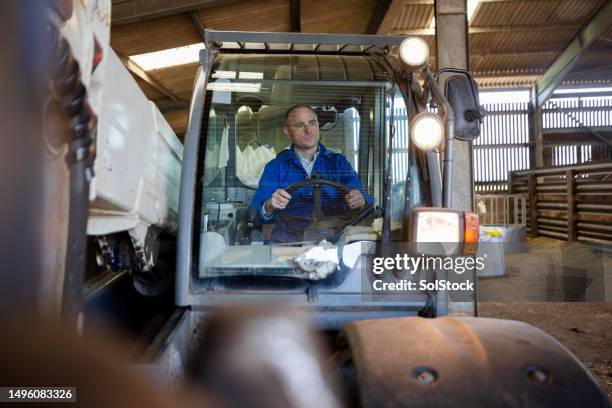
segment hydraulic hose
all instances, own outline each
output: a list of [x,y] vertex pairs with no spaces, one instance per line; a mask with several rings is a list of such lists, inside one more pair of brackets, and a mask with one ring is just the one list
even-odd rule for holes
[[66,258],[63,287],[62,314],[66,323],[75,326],[81,309],[83,283],[86,258],[87,234],[87,224],[90,182],[93,176],[93,165],[95,157],[95,138],[96,116],[92,111],[87,100],[87,91],[81,80],[79,64],[73,57],[70,46],[54,24],[50,23],[51,45],[55,51],[52,63],[52,85],[54,94],[59,100],[64,111],[69,119],[68,151],[66,161],[70,174],[69,201],[69,211]]

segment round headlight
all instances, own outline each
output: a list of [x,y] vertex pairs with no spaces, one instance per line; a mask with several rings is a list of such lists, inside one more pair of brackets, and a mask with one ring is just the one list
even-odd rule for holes
[[409,70],[417,70],[422,68],[427,64],[429,57],[429,51],[427,43],[423,39],[416,37],[408,37],[401,42],[399,49],[399,57]]
[[411,136],[413,141],[418,148],[424,150],[431,150],[438,146],[442,141],[444,134],[444,124],[441,118],[436,114],[428,112],[422,112],[414,117],[411,122]]

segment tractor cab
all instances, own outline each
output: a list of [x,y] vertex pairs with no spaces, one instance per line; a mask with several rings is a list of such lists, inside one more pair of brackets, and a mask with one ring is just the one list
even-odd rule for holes
[[[426,67],[428,51],[425,41],[413,38],[373,36],[246,33],[208,31],[193,96],[186,137],[181,190],[176,293],[177,304],[209,307],[236,300],[275,299],[306,307],[314,313],[324,327],[337,327],[356,318],[414,315],[428,308],[432,314],[446,314],[445,300],[436,307],[437,292],[417,291],[390,300],[365,298],[363,288],[371,284],[367,266],[382,249],[416,241],[420,233],[441,241],[462,242],[467,225],[463,213],[444,209],[436,213],[433,207],[442,205],[441,175],[438,148],[444,135],[445,117],[427,111],[428,96],[437,97],[442,115],[453,113]],[[288,111],[295,106],[307,107],[312,123],[297,123],[308,128],[306,137],[319,138],[313,163],[302,162],[288,136]],[[267,214],[263,204],[278,186],[292,195],[288,208]],[[355,209],[349,208],[344,197],[355,189],[364,196],[364,205]],[[395,273],[386,278],[392,281],[404,277]],[[414,281],[419,274],[406,275]]]

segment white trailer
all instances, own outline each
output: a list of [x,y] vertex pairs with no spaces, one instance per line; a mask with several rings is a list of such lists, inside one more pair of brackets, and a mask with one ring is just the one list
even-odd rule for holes
[[[157,268],[163,265],[158,259],[159,237],[167,237],[171,242],[177,231],[178,197],[183,149],[182,144],[155,105],[148,100],[110,45],[111,0],[79,0],[68,3],[56,2],[53,6],[57,16],[51,19],[59,28],[58,44],[66,43],[65,60],[59,59],[67,67],[75,61],[78,65],[78,82],[85,87],[86,107],[95,117],[94,126],[95,159],[91,165],[87,227],[90,244],[87,256],[100,271],[129,272],[135,279],[136,288],[144,294],[157,294],[168,285],[169,273],[158,273]],[[53,249],[44,254],[45,269],[49,271],[42,286],[40,310],[56,315],[61,308],[62,299],[66,298],[65,272],[71,256],[68,245],[70,209],[70,169],[66,161],[71,152],[71,137],[69,131],[53,124],[65,122],[66,114],[58,84],[52,84],[56,90],[45,106],[46,184],[48,189],[45,210],[47,217],[65,221],[43,226],[45,240],[58,243]],[[154,279],[147,279],[146,275],[156,275]]]
[[[136,266],[140,272],[148,272],[158,265],[159,234],[165,233],[172,236],[176,235],[178,216],[178,200],[183,146],[155,104],[147,99],[116,54],[109,48],[104,77],[113,79],[103,83],[101,108],[98,117],[97,153],[90,193],[90,205],[87,232],[98,239],[102,253],[102,263],[108,263],[108,267],[115,269],[127,267],[108,261],[115,241],[104,242],[109,235],[128,232],[140,264]],[[147,289],[138,287],[142,292]]]

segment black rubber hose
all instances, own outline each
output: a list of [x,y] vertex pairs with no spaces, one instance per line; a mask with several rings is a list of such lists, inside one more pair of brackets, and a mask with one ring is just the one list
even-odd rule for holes
[[87,226],[90,182],[93,176],[93,164],[95,156],[95,130],[96,118],[91,110],[87,101],[87,91],[81,80],[78,62],[73,57],[68,42],[55,31],[53,37],[57,52],[53,72],[53,88],[56,97],[60,100],[65,113],[70,119],[70,138],[66,160],[70,175],[68,232],[62,304],[62,315],[66,323],[75,327],[82,306],[83,296],[83,281],[85,272],[87,243]]
[[81,310],[83,281],[86,259],[88,206],[89,182],[84,175],[88,165],[83,161],[77,161],[70,168],[70,191],[69,195],[70,201],[70,212],[68,226],[68,241],[66,257],[66,267],[64,281],[64,289],[62,307],[62,313],[66,322],[71,325],[76,324],[76,320]]

